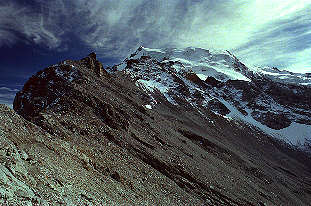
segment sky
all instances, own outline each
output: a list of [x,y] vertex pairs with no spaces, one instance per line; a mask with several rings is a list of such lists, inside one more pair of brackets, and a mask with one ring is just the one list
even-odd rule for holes
[[0,103],[11,105],[16,92],[20,90],[29,77],[45,67],[67,59],[79,59],[85,57],[88,53],[95,51],[98,57],[106,66],[115,64],[121,61],[141,45],[145,47],[153,48],[176,47],[181,48],[190,46],[208,49],[226,49],[234,53],[240,60],[248,65],[265,66],[273,66],[295,72],[311,72],[311,0],[305,0],[177,0],[75,0],[9,0],[11,1],[0,1]]

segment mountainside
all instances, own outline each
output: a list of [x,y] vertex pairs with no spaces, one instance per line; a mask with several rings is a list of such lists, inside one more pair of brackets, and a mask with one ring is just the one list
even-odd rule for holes
[[149,91],[156,89],[165,95],[168,101],[176,105],[180,104],[179,100],[184,99],[183,103],[191,105],[199,110],[202,108],[208,108],[219,114],[235,120],[241,120],[264,131],[268,134],[300,148],[308,150],[311,137],[311,86],[311,76],[308,74],[296,74],[284,71],[282,72],[275,68],[248,68],[233,55],[228,51],[223,52],[219,51],[211,51],[197,48],[175,49],[151,49],[140,47],[137,51],[124,61],[124,63],[118,66],[118,70],[124,70],[137,80],[137,83]]
[[[310,103],[310,87],[306,84],[310,77],[306,76],[306,82],[294,81],[290,82],[278,81],[255,68],[249,69],[229,52],[215,52],[196,48],[155,50],[141,47],[122,63],[111,68],[104,69],[94,53],[79,61],[67,60],[40,71],[29,79],[14,100],[14,111],[4,106],[0,106],[0,176],[0,203],[15,205],[245,205],[308,205],[311,200],[311,158],[304,152],[274,137],[285,139],[304,150],[308,150],[308,132],[311,124]],[[294,127],[299,128],[303,136],[291,135],[285,131],[293,131]],[[291,74],[292,80],[296,74]]]

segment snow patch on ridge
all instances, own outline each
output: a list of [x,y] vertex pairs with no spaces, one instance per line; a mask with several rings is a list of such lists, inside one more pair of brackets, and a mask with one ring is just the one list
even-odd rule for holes
[[241,120],[246,123],[260,129],[261,130],[267,134],[271,136],[284,141],[292,145],[300,147],[302,149],[306,146],[307,142],[311,140],[311,125],[306,125],[293,122],[289,127],[278,130],[272,129],[262,124],[254,119],[251,115],[251,110],[247,109],[246,110],[248,114],[249,115],[245,116],[236,109],[236,108],[226,101],[222,99],[219,100],[231,111],[226,117],[230,119]]
[[311,83],[311,75],[306,73],[295,73],[287,71],[281,71],[275,68],[266,67],[262,67],[250,66],[248,68],[259,76],[264,76],[274,81],[288,84],[305,85],[310,85]]
[[79,75],[78,74],[78,70],[72,65],[70,65],[71,67],[70,71],[66,71],[62,70],[59,66],[55,68],[56,77],[57,76],[63,78],[70,82],[71,82],[76,79]]
[[152,108],[152,106],[150,105],[145,105],[146,108],[151,110]]
[[207,76],[203,74],[197,74],[198,77],[203,81],[205,81],[208,76]]
[[143,47],[144,50],[148,52],[153,52],[162,53],[166,53],[164,52],[160,49],[154,49]]
[[176,105],[178,105],[177,104],[174,99],[173,99],[168,95],[169,89],[170,89],[168,85],[165,85],[160,82],[159,82],[152,80],[145,80],[139,79],[141,80],[137,80],[136,85],[142,87],[145,91],[154,92],[156,90],[160,91],[171,104]]

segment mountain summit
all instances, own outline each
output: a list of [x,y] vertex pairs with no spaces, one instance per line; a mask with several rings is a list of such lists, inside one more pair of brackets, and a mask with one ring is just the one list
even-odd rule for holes
[[309,205],[311,198],[311,159],[305,151],[309,151],[309,134],[311,121],[309,76],[283,72],[270,68],[248,68],[228,51],[221,52],[196,48],[174,49],[152,49],[141,47],[118,65],[104,69],[94,53],[80,60],[66,60],[40,71],[29,79],[14,100],[14,111],[4,106],[0,106],[0,139],[1,143],[0,156],[0,203],[18,205],[211,205]]

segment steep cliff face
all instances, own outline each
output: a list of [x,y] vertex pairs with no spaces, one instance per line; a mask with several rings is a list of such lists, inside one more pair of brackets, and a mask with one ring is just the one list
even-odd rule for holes
[[[234,79],[229,83],[230,75],[225,77],[227,82],[217,79],[201,80],[200,75],[192,71],[181,69],[183,63],[170,61],[168,56],[164,63],[152,56],[142,55],[138,58],[132,58],[114,68],[116,72],[110,73],[103,69],[95,54],[78,61],[69,60],[42,70],[28,80],[23,89],[17,95],[14,102],[14,109],[18,114],[4,106],[0,106],[0,138],[1,144],[0,163],[2,174],[0,178],[0,203],[62,205],[60,204],[87,205],[235,205],[308,205],[311,199],[311,164],[309,157],[303,152],[292,149],[258,129],[251,127],[243,121],[237,121],[226,116],[232,112],[231,108],[215,94],[215,88],[238,87],[243,84]],[[242,65],[236,62],[231,65],[241,70],[249,82],[251,75]],[[218,86],[212,87],[208,82]]]

